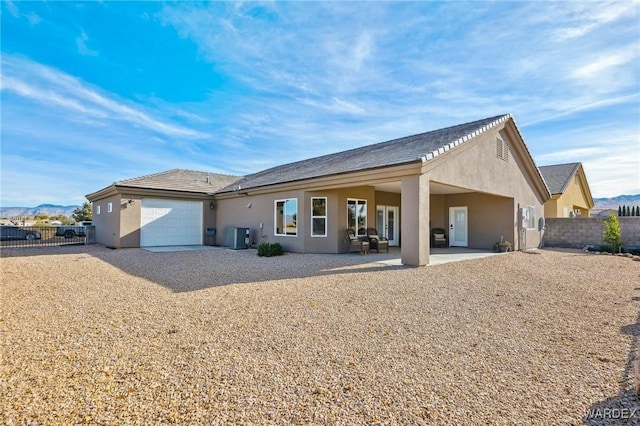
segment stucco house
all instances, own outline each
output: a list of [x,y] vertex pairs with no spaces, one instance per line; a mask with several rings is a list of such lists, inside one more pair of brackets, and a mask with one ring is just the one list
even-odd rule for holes
[[590,217],[590,211],[595,206],[582,164],[578,163],[571,163],[543,166],[539,168],[547,184],[551,194],[551,199],[544,204],[544,216],[549,218],[564,217]]
[[[418,266],[428,264],[431,228],[446,228],[449,245],[474,248],[491,248],[502,239],[513,242],[515,249],[537,247],[540,241],[539,219],[550,193],[512,117],[507,114],[283,165],[240,177],[177,170],[119,182],[87,196],[94,206],[94,221],[97,241],[115,247],[182,244],[176,233],[185,233],[188,227],[194,245],[203,243],[207,229],[217,228],[217,244],[222,243],[221,230],[236,227],[250,228],[252,241],[280,242],[287,251],[305,253],[340,253],[348,250],[346,229],[377,228],[379,234],[388,237],[391,245],[400,246],[402,264]],[[183,182],[186,175],[194,179],[187,185]]]
[[187,170],[175,169],[160,173],[119,181],[85,197],[92,202],[93,214],[92,221],[96,228],[96,242],[115,248],[123,248],[151,246],[198,245],[215,242],[215,236],[208,236],[206,230],[216,228],[216,213],[213,195],[216,191],[239,179],[241,177]]

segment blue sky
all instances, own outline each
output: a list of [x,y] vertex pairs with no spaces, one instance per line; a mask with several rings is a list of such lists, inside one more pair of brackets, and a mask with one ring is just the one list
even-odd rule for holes
[[41,203],[81,204],[85,195],[122,179],[178,168],[242,175],[290,162],[505,113],[513,114],[538,165],[582,161],[595,198],[640,193],[640,2],[335,2],[203,3],[187,2],[1,2],[1,206],[34,206]]

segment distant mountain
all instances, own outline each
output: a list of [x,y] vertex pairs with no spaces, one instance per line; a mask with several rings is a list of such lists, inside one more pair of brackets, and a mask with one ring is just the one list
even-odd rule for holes
[[617,209],[620,205],[633,206],[640,205],[640,194],[636,194],[634,195],[622,195],[610,198],[594,198],[594,210],[611,209]]
[[74,210],[81,207],[80,205],[71,205],[67,206],[48,204],[42,204],[35,207],[0,207],[0,217],[8,218],[26,216],[34,216],[38,214],[45,214],[50,216],[61,215],[71,216]]

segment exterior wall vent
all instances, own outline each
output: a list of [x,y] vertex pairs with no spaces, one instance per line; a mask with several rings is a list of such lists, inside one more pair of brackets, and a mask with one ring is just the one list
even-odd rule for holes
[[497,157],[506,162],[510,161],[509,160],[509,146],[506,142],[499,138],[496,138],[496,149]]

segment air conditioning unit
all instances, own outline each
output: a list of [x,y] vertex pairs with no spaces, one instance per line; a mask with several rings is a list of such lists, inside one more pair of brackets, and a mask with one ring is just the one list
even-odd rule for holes
[[250,243],[250,228],[232,227],[228,227],[225,231],[225,246],[232,249],[236,250],[241,249],[247,249]]

